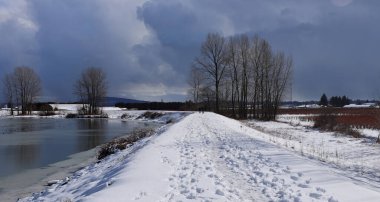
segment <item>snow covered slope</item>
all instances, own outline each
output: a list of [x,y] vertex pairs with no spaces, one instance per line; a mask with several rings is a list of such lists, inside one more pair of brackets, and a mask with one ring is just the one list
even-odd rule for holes
[[65,184],[53,187],[46,192],[24,200],[37,201],[53,201],[57,200],[78,201],[223,201],[359,201],[377,201],[380,197],[380,188],[354,180],[327,165],[305,158],[264,140],[259,136],[261,132],[245,126],[239,122],[213,113],[193,113],[169,128],[165,132],[141,143],[127,151],[121,152],[106,159],[102,162],[84,169],[77,173],[78,177]]

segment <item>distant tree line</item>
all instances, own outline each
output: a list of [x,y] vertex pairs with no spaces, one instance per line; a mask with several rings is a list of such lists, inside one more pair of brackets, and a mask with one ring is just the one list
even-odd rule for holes
[[334,96],[330,98],[330,105],[331,105],[335,107],[342,107],[346,105],[349,105],[350,103],[350,99],[349,99],[345,96]]
[[268,41],[257,36],[251,37],[245,34],[226,38],[216,33],[210,33],[201,46],[200,56],[196,58],[192,66],[189,81],[190,88],[189,93],[194,102],[202,107],[237,118],[253,118],[265,120],[271,120],[275,118],[281,101],[287,89],[291,83],[292,68],[293,64],[291,56],[286,56],[283,52],[273,51]]
[[351,103],[351,100],[346,96],[332,96],[329,101],[327,97],[324,93],[321,97],[319,104],[319,105],[324,106],[330,106],[328,105],[335,107],[342,107]]

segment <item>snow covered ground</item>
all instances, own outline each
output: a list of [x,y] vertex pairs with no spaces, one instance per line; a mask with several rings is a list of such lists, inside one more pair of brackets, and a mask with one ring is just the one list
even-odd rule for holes
[[311,128],[302,122],[294,125],[294,122],[287,119],[290,123],[270,122],[264,122],[250,121],[245,124],[263,132],[258,135],[267,141],[285,148],[298,154],[313,159],[318,160],[331,167],[341,170],[345,175],[376,187],[380,187],[380,144],[376,143],[376,139],[379,131],[368,129],[358,129],[366,138],[355,138],[342,134],[331,132],[322,132]]
[[[161,122],[165,122],[171,119],[175,120],[182,117],[184,113],[189,113],[187,112],[170,111],[152,110],[129,110],[121,108],[115,107],[102,107],[101,109],[103,113],[108,115],[108,118],[113,119],[122,119],[124,114],[124,120],[137,120],[135,119]],[[39,111],[32,111],[32,115],[18,116],[10,116],[10,111],[7,109],[0,109],[0,118],[65,118],[67,114],[77,114],[77,108],[82,105],[70,104],[52,104],[52,107],[59,110],[55,111],[56,115],[48,116],[39,116]],[[160,117],[157,119],[153,120],[141,118],[140,116],[147,111],[152,112],[164,113],[164,116]]]
[[[361,180],[350,171],[346,171],[315,159],[308,158],[273,142],[273,136],[259,131],[237,121],[212,113],[194,113],[168,128],[164,127],[154,136],[143,140],[126,150],[120,152],[107,158],[99,163],[93,164],[77,172],[73,176],[54,185],[45,191],[20,201],[172,201],[330,201],[377,201],[380,197],[380,187],[377,181]],[[284,126],[268,123],[273,130],[280,129]],[[266,127],[261,124],[261,130]]]

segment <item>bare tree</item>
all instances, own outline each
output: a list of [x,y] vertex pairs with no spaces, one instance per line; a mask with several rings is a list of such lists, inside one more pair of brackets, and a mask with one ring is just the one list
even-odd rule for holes
[[201,55],[196,61],[205,71],[205,72],[209,74],[209,78],[211,79],[214,84],[215,96],[215,111],[219,113],[219,89],[221,81],[223,77],[226,66],[225,47],[225,38],[216,33],[212,33],[207,35],[206,41],[202,44],[201,49]]
[[229,76],[231,87],[231,102],[232,116],[236,118],[236,109],[238,105],[240,102],[240,95],[239,97],[240,91],[240,70],[241,72],[240,63],[240,56],[238,52],[239,48],[239,42],[237,37],[230,37],[227,46],[227,67],[228,71],[227,72]]
[[239,52],[241,60],[241,85],[240,96],[239,117],[242,118],[247,118],[248,95],[249,67],[250,46],[250,42],[247,35],[241,35],[239,38]]
[[14,115],[14,103],[15,97],[14,82],[12,76],[14,75],[10,74],[6,74],[3,79],[3,90],[4,96],[6,100],[7,104],[7,107],[10,108],[11,112],[10,110],[11,115]]
[[42,90],[41,85],[41,81],[39,77],[32,68],[28,67],[16,67],[14,71],[12,76],[8,77],[13,81],[10,83],[13,88],[11,88],[13,92],[12,96],[15,96],[16,102],[16,103],[20,103],[22,115],[24,115],[28,113],[31,114],[32,109],[32,105],[37,97],[40,95]]
[[220,112],[220,107],[225,107],[223,112],[230,110],[233,117],[239,116],[239,118],[247,118],[249,114],[249,108],[251,116],[258,119],[267,120],[275,119],[280,103],[283,98],[287,88],[290,84],[293,63],[292,58],[281,52],[274,52],[271,47],[268,41],[257,36],[250,39],[247,35],[234,36],[229,38],[225,45],[225,38],[217,34],[209,34],[206,40],[202,45],[200,57],[196,59],[196,64],[200,66],[205,72],[205,81],[210,81],[212,85],[205,83],[207,87],[203,89],[201,94],[203,98],[207,97],[207,104],[215,103],[215,112]]
[[[291,87],[291,82],[290,84],[291,79],[293,62],[292,58],[289,56],[285,56],[284,52],[278,52],[273,58],[273,72],[272,76],[273,80],[272,86],[273,84],[273,102],[272,106],[273,110],[272,114],[274,115],[277,114],[277,111],[281,101],[284,95],[284,93],[288,87]],[[276,117],[271,117],[271,119],[275,118]]]
[[189,79],[188,80],[188,84],[190,85],[189,94],[191,96],[194,103],[197,104],[201,101],[201,93],[202,89],[204,86],[204,77],[201,70],[195,66],[192,66]]
[[80,77],[75,84],[74,89],[74,94],[78,96],[78,97],[82,103],[88,105],[84,105],[84,113],[91,114],[91,115],[96,114],[100,114],[101,112],[99,109],[103,100],[106,95],[107,91],[106,76],[105,72],[101,68],[89,67],[83,71]]

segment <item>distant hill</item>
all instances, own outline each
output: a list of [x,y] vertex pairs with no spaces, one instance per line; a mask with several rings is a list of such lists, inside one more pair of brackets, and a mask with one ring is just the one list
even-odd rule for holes
[[104,106],[115,106],[116,103],[149,103],[146,101],[137,100],[131,99],[122,98],[112,97],[105,97]]

